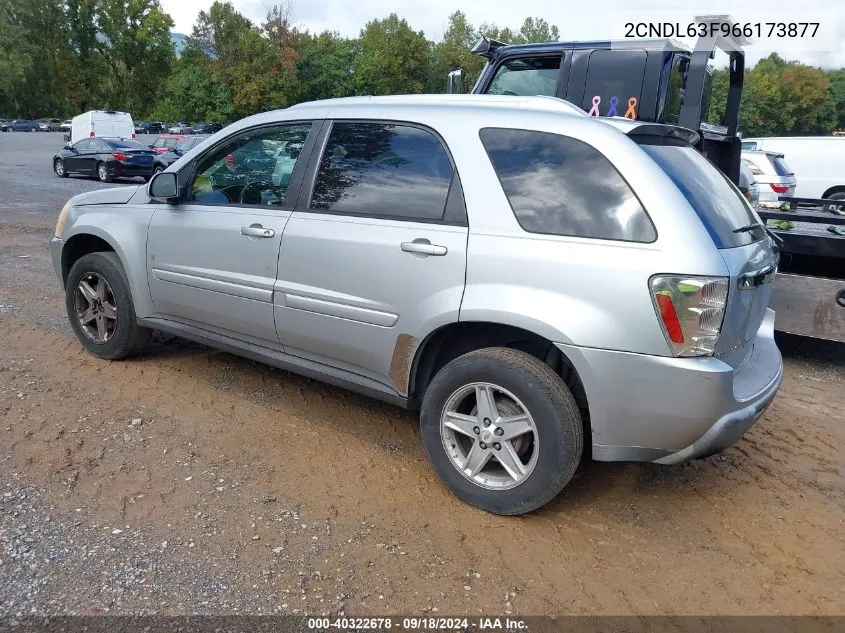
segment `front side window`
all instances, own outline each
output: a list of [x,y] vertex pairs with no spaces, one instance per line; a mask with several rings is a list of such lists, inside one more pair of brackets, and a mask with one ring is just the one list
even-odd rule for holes
[[293,171],[311,128],[311,123],[296,123],[252,130],[235,135],[212,152],[202,158],[198,165],[188,195],[188,200],[208,204],[241,204],[278,206],[284,203]]
[[336,122],[332,128],[317,173],[310,208],[344,213],[424,220],[441,220],[444,215],[445,205],[454,171],[451,161],[439,139],[429,131],[411,126],[388,123]]
[[486,92],[490,94],[501,95],[533,96],[538,95],[555,97],[562,56],[554,56],[519,58],[504,61],[498,68]]
[[89,139],[82,139],[73,146],[75,150],[79,151],[83,151],[87,150],[91,148],[92,141]]
[[510,129],[487,128],[481,131],[481,139],[518,222],[525,231],[544,234],[638,242],[653,242],[656,238],[655,229],[636,196],[609,160],[596,149],[579,140],[552,133]]

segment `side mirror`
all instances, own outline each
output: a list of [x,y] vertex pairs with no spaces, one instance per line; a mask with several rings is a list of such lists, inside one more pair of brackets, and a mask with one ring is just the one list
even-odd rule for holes
[[65,148],[68,149],[72,149],[73,147],[72,143],[70,141],[66,141],[64,145]]
[[177,174],[172,172],[161,172],[154,175],[150,181],[148,187],[148,194],[153,200],[169,204],[178,204],[180,201],[177,180]]
[[447,92],[450,94],[460,94],[462,91],[462,69],[459,68],[450,72],[448,75],[447,86]]

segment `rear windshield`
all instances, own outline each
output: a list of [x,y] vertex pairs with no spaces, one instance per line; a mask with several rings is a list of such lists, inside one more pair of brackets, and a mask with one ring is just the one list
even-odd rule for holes
[[106,141],[112,148],[117,149],[148,149],[148,147],[134,140],[123,139],[121,140],[112,140]]
[[698,215],[718,248],[734,248],[762,240],[767,233],[742,194],[723,174],[692,147],[667,145],[642,145],[642,149],[661,167],[684,195]]
[[767,155],[769,160],[773,166],[778,176],[790,176],[794,174],[789,168],[781,156]]

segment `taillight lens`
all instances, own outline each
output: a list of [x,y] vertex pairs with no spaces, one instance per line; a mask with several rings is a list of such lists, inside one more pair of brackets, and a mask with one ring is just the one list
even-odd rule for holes
[[729,279],[725,277],[705,277],[657,275],[650,279],[650,287],[654,301],[656,311],[666,338],[675,356],[683,357],[712,355],[719,340],[728,295]]
[[787,185],[782,185],[773,183],[769,183],[773,191],[780,194],[785,193],[789,190],[789,186]]
[[112,157],[119,161],[124,161],[128,160],[129,156],[123,153],[118,152],[114,152],[113,154],[112,152]]

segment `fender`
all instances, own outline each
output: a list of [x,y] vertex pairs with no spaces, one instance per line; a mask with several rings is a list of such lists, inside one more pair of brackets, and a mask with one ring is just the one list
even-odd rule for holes
[[[65,249],[69,240],[78,235],[91,235],[99,238],[109,244],[118,256],[124,268],[132,295],[136,314],[140,318],[151,316],[155,311],[150,294],[146,271],[146,243],[148,226],[155,210],[151,205],[96,205],[75,207],[71,209],[70,227],[62,237],[65,242]],[[114,206],[121,206],[121,213],[114,213]]]

